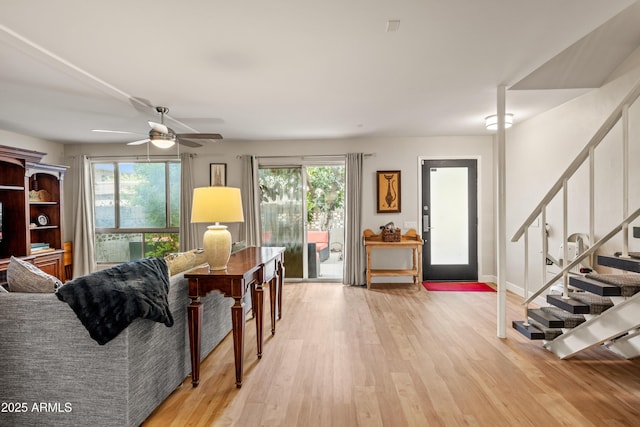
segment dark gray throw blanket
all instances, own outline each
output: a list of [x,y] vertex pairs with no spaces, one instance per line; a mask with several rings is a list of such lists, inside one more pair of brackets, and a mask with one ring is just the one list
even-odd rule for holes
[[168,268],[164,260],[157,258],[147,258],[122,264],[71,280],[59,288],[55,294],[60,300],[68,303],[94,340],[102,346],[114,338],[134,320],[139,317],[163,323],[170,328],[174,323],[168,302],[169,281]]

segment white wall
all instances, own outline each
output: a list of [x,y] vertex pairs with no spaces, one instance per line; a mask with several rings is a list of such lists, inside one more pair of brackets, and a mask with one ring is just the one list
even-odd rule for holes
[[46,153],[42,160],[45,163],[51,164],[64,165],[64,146],[61,144],[27,136],[7,131],[0,129],[0,145],[2,145],[14,147]]
[[[479,272],[482,280],[494,280],[495,274],[494,213],[493,140],[491,136],[475,137],[390,138],[301,141],[238,141],[226,140],[210,143],[204,147],[196,149],[184,149],[198,154],[195,160],[195,186],[209,186],[209,163],[227,163],[228,177],[227,185],[240,187],[241,181],[241,165],[238,156],[245,154],[261,156],[322,155],[341,155],[351,152],[361,152],[374,155],[365,158],[364,162],[363,227],[377,231],[379,226],[391,221],[402,227],[405,221],[419,222],[418,161],[419,157],[437,157],[464,158],[475,157],[479,159],[479,215],[481,222],[479,228]],[[375,174],[376,170],[402,170],[402,212],[397,214],[377,214],[375,202]],[[146,147],[132,147],[121,144],[65,145],[66,162],[72,162],[72,157],[79,154],[99,156],[134,154],[146,156]],[[174,150],[164,151],[154,149],[151,154],[175,154]],[[238,227],[230,227],[233,234]]]
[[[506,142],[507,148],[507,236],[509,240],[564,171],[640,78],[640,49],[631,55],[603,86],[567,103],[508,129]],[[622,131],[619,123],[595,151],[596,209],[595,229],[596,239],[601,237],[622,220],[622,178],[621,169]],[[588,163],[569,182],[569,234],[579,232],[588,233]],[[630,185],[631,191],[630,212],[640,207],[640,195],[637,189],[640,182],[640,173],[635,164],[640,156],[640,102],[630,109],[631,171]],[[507,279],[513,290],[520,291],[524,283],[523,239],[517,243],[507,243]],[[562,238],[561,195],[548,206],[547,221],[551,225],[549,251],[552,256],[557,256]],[[538,289],[542,283],[543,269],[540,256],[530,263],[530,290]],[[541,231],[539,227],[532,227],[529,232],[530,238],[530,256],[541,254]],[[622,250],[619,237],[603,248],[604,254]],[[638,239],[630,238],[630,250],[637,250],[640,246]]]

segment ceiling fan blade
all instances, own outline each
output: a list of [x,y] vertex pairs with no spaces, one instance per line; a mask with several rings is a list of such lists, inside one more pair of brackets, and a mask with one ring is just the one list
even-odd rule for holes
[[164,134],[168,134],[169,132],[169,128],[163,124],[162,124],[155,122],[150,121],[148,122],[151,128],[156,131]]
[[194,141],[178,138],[177,137],[177,142],[182,145],[190,147],[198,148],[203,146],[203,144]]
[[151,110],[155,111],[155,109],[152,103],[147,99],[140,97],[130,97],[129,100],[133,107],[137,110],[143,113],[148,114]]
[[126,134],[137,134],[142,135],[142,134],[135,132],[124,131],[112,130],[94,129],[91,131],[101,133],[107,133]]
[[217,133],[180,133],[182,134],[177,134],[177,137],[185,139],[223,139],[222,135]]
[[150,142],[150,140],[151,139],[147,138],[145,139],[144,139],[127,143],[127,145],[141,145],[145,143]]

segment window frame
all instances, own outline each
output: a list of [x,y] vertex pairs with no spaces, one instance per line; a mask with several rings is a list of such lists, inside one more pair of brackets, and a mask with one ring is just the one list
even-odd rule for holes
[[[94,231],[95,236],[107,234],[142,234],[143,242],[145,234],[177,234],[180,240],[179,216],[175,226],[171,226],[171,210],[172,206],[171,187],[171,166],[176,164],[182,167],[180,159],[156,159],[146,160],[126,158],[96,158],[91,160],[91,169],[93,192],[96,188],[95,173],[97,164],[109,164],[113,165],[114,183],[114,221],[115,227],[99,227],[95,226],[96,218],[96,209],[95,200],[93,203],[93,209]],[[165,227],[121,227],[120,205],[121,201],[120,194],[120,165],[126,163],[159,163],[164,164],[165,182],[165,216],[166,220]],[[112,262],[95,260],[100,264],[112,264]],[[180,215],[180,195],[178,195],[178,212]]]

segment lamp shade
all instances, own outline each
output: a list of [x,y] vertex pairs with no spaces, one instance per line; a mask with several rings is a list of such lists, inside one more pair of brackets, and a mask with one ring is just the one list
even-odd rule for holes
[[210,270],[222,270],[226,269],[231,253],[231,235],[226,226],[218,223],[223,222],[243,222],[243,210],[240,189],[231,187],[214,186],[194,188],[191,223],[215,223],[215,225],[209,225],[203,237],[203,248]]
[[241,194],[239,188],[219,186],[213,186],[211,187],[200,187],[194,189],[193,198],[191,219],[191,223],[237,222],[244,222]]

